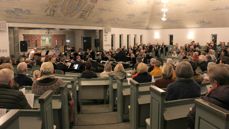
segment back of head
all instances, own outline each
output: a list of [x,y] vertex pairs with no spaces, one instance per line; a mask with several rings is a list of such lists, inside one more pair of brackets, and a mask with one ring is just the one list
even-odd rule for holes
[[125,71],[123,66],[122,63],[119,63],[115,66],[114,71],[115,72],[124,72]]
[[148,71],[148,66],[144,63],[139,63],[137,67],[137,72],[139,73],[143,73]]
[[27,64],[24,62],[22,62],[18,64],[17,67],[17,72],[22,74],[27,72]]
[[194,72],[190,63],[186,61],[183,61],[179,63],[178,64],[175,71],[176,71],[176,76],[179,78],[189,78],[193,77],[194,73]]
[[216,83],[220,85],[220,86],[223,85],[229,85],[229,65],[225,64],[214,64],[216,65],[211,65],[213,66],[209,67],[208,71],[208,75],[211,83]]
[[85,65],[85,69],[87,70],[91,70],[92,65],[90,61],[87,61]]
[[12,81],[14,78],[14,72],[11,70],[7,68],[3,68],[5,69],[1,69],[0,72],[0,84],[11,84],[9,83],[14,81]]
[[7,68],[13,71],[14,69],[12,64],[10,63],[4,63],[0,65],[0,69],[1,69]]
[[42,76],[45,75],[50,75],[54,73],[54,67],[52,63],[50,62],[46,62],[42,63],[42,64],[40,68],[40,71]]
[[173,70],[173,65],[169,63],[166,63],[163,67],[162,71],[163,77],[163,78],[167,79],[171,79],[172,78],[174,69]]
[[155,64],[156,60],[155,58],[151,58],[150,61],[151,66],[152,65]]
[[106,64],[104,66],[104,71],[109,72],[113,71],[112,70],[112,66],[110,62],[106,62]]
[[220,63],[227,64],[229,64],[229,57],[225,56],[224,56],[222,57],[221,58]]

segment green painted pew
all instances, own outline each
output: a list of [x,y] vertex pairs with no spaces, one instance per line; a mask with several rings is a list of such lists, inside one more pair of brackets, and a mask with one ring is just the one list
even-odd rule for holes
[[193,107],[194,103],[194,99],[193,98],[187,99],[183,99],[171,101],[166,101],[166,91],[155,86],[151,86],[150,91],[151,89],[151,95],[150,114],[150,118],[146,119],[147,127],[147,129],[187,129],[188,119],[187,117],[191,107]]
[[141,128],[146,126],[145,119],[149,117],[150,109],[150,85],[151,87],[154,83],[153,82],[147,83],[139,83],[132,79],[131,81],[130,79],[131,86],[130,103],[130,113],[129,118],[130,116],[130,123],[131,129],[136,129]]
[[209,102],[205,101],[202,99],[197,99],[195,102],[196,106],[196,110],[195,125],[195,129],[229,129],[229,111],[218,106]]

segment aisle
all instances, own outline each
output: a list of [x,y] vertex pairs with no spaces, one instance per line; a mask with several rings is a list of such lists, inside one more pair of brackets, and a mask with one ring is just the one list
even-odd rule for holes
[[109,109],[108,105],[83,105],[82,108],[82,112],[78,115],[77,120],[77,126],[73,127],[73,129],[130,129],[129,123],[119,123],[117,119],[117,112],[110,112]]

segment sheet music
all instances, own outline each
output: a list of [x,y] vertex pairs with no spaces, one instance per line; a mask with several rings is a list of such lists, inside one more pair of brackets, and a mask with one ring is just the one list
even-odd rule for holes
[[0,109],[0,117],[4,116],[6,114],[7,110],[8,109]]
[[26,89],[24,88],[23,88],[18,91],[21,91],[24,95],[26,93]]
[[28,102],[33,109],[34,101],[34,94],[25,94],[25,96]]

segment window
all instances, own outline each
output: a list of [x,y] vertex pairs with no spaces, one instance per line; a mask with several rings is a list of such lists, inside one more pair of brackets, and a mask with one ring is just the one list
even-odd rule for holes
[[113,50],[114,49],[114,45],[115,35],[113,33],[111,36],[111,49]]
[[122,48],[122,41],[123,35],[121,33],[119,36],[119,48]]
[[140,35],[140,44],[143,44],[143,35]]
[[127,49],[129,49],[130,45],[130,35],[127,35]]

